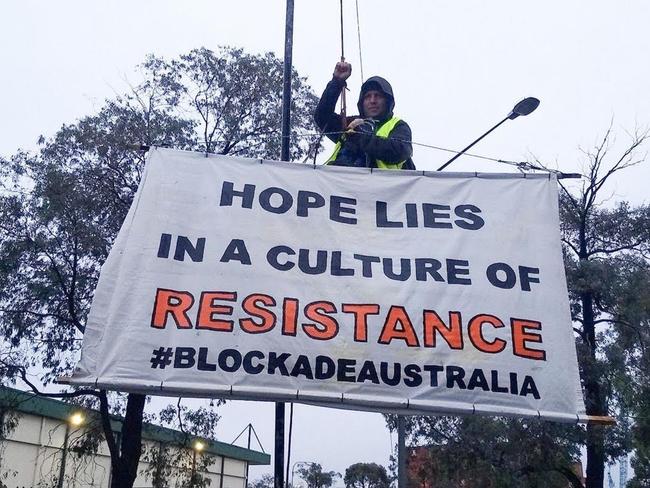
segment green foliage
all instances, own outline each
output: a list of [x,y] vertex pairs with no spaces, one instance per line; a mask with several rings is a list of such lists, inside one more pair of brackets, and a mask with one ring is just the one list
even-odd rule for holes
[[[585,152],[586,161],[582,185],[576,190],[563,187],[560,199],[560,218],[569,296],[587,413],[591,415],[612,415],[617,417],[617,426],[607,428],[590,424],[584,429],[566,425],[518,420],[440,417],[432,418],[410,418],[409,425],[411,444],[424,448],[414,453],[412,481],[424,487],[425,481],[437,486],[566,486],[568,482],[578,487],[580,483],[570,467],[579,459],[580,446],[585,444],[587,453],[587,488],[603,488],[605,464],[634,449],[637,454],[632,462],[642,487],[650,477],[648,420],[650,416],[648,397],[649,372],[648,345],[650,341],[648,258],[650,254],[650,205],[634,206],[626,202],[607,204],[606,185],[614,175],[641,162],[640,150],[650,137],[649,131],[634,133],[626,146],[615,155],[613,137],[610,129],[594,151]],[[395,430],[395,418],[388,418],[389,427]]]
[[[455,487],[460,486],[511,487],[530,486],[565,488],[575,477],[571,471],[571,467],[579,457],[579,445],[584,439],[582,430],[578,427],[535,420],[497,418],[491,419],[471,417],[406,417],[411,447],[410,452],[407,471],[411,486]],[[389,428],[395,428],[396,417],[388,417]]]
[[265,474],[261,477],[250,484],[250,488],[274,488],[274,479],[273,475],[269,474]]
[[[14,362],[44,368],[46,381],[70,371],[77,356],[91,300],[101,265],[105,259],[137,189],[144,165],[143,153],[129,149],[129,144],[136,143],[254,157],[279,158],[280,136],[282,62],[272,54],[254,55],[232,48],[223,48],[217,53],[199,48],[170,62],[150,56],[141,67],[142,81],[129,92],[107,101],[98,113],[61,128],[51,140],[44,140],[38,153],[18,152],[0,172],[0,334]],[[303,79],[293,72],[293,133],[312,129],[311,115],[317,99]],[[293,138],[292,157],[302,157],[307,149],[303,139]]]
[[[279,160],[280,148],[282,62],[272,54],[254,55],[232,48],[223,48],[216,52],[199,48],[168,62],[150,55],[140,67],[141,81],[128,92],[106,101],[98,112],[64,126],[50,139],[41,137],[39,150],[32,152],[21,151],[0,163],[0,375],[3,383],[15,380],[26,370],[36,369],[44,383],[71,372],[78,356],[92,297],[100,271],[133,199],[144,168],[144,154],[129,147],[133,143]],[[293,72],[293,135],[313,130],[311,116],[317,100],[304,79]],[[203,432],[212,431],[219,418],[206,411],[192,412],[184,410],[188,424]],[[119,458],[125,478],[114,477],[114,483],[132,483],[133,461]],[[308,151],[306,140],[293,137],[291,156],[298,159]],[[124,413],[124,397],[111,397],[119,402],[108,411]]]
[[386,468],[375,463],[355,463],[346,469],[344,477],[344,481],[346,488],[389,488],[390,484]]
[[306,484],[306,488],[330,488],[337,478],[341,475],[334,471],[324,471],[321,465],[317,463],[310,463],[301,467],[297,470],[300,477]]

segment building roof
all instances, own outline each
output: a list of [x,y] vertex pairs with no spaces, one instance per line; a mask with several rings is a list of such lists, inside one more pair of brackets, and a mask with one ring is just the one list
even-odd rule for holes
[[[52,398],[45,397],[0,385],[0,407],[27,414],[31,414],[59,420],[66,422],[74,412],[84,411],[90,417],[99,417],[98,411],[81,407]],[[239,460],[245,461],[253,465],[269,465],[271,459],[269,454],[213,440],[201,439],[205,444],[204,452]],[[186,446],[188,442],[188,436],[180,431],[144,422],[142,435],[143,439]],[[112,416],[111,421],[113,431],[117,432],[121,431],[122,417]]]

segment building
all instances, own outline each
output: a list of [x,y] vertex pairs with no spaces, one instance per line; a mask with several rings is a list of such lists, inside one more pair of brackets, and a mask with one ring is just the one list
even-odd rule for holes
[[[102,488],[110,486],[111,466],[108,446],[98,432],[99,412],[82,409],[64,402],[0,386],[0,486],[15,488],[43,486],[79,488]],[[143,427],[143,451],[134,487],[155,487],[153,479],[156,475],[166,480],[169,487],[193,476],[211,479],[210,488],[246,488],[248,465],[270,465],[270,455],[221,442],[190,438],[182,432],[145,423]],[[120,432],[120,419],[113,419],[112,424],[114,433]]]

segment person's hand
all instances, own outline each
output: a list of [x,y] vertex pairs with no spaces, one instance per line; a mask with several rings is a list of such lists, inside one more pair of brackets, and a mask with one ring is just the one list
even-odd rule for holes
[[333,77],[342,81],[346,80],[350,77],[352,69],[351,64],[344,61],[339,61],[341,62],[337,62],[333,75]]
[[351,133],[364,134],[369,135],[373,134],[375,126],[374,122],[370,119],[357,118],[352,120],[348,125],[347,132]]
[[358,127],[362,125],[365,121],[364,119],[358,118],[353,120],[349,123],[347,127],[347,131],[351,132],[355,130]]

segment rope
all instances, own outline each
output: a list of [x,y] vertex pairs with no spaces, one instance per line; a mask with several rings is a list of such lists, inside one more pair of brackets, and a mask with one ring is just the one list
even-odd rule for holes
[[361,38],[359,14],[359,7],[358,0],[355,0],[356,10],[357,31],[358,37],[358,41],[359,59],[360,67],[361,81],[363,84],[364,78],[362,57]]
[[344,30],[343,9],[343,0],[340,0],[340,26],[341,48],[341,59],[343,62],[345,58],[344,49],[344,33],[343,28]]
[[[340,26],[341,48],[341,62],[345,62],[344,45],[344,32],[343,9],[343,0],[340,0]],[[347,127],[346,103],[346,97],[345,93],[346,89],[346,85],[345,83],[341,92],[341,119],[342,127],[345,128]]]

